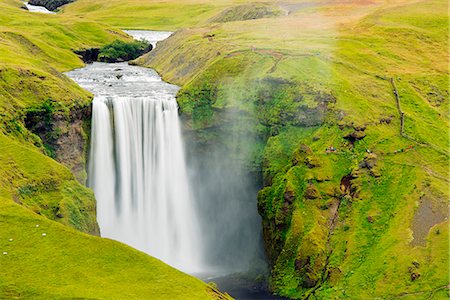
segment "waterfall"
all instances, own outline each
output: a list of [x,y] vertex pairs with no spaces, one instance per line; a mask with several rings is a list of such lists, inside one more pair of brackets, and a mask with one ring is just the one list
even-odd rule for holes
[[195,204],[192,199],[189,187],[178,113],[178,108],[175,97],[178,88],[162,81],[158,75],[152,70],[124,64],[109,64],[95,63],[82,69],[71,71],[68,75],[95,95],[93,102],[91,142],[88,175],[88,184],[94,191],[97,201],[97,218],[102,236],[121,241],[160,259],[173,266],[187,272],[196,272],[201,270],[201,240]]

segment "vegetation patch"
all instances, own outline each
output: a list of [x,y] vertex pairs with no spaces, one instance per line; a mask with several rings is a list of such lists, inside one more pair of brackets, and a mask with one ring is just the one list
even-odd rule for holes
[[152,50],[152,45],[145,41],[139,41],[125,42],[120,40],[116,40],[110,44],[106,45],[99,50],[98,56],[97,60],[103,62],[112,63],[116,62],[127,61],[135,59],[143,54],[148,52]]

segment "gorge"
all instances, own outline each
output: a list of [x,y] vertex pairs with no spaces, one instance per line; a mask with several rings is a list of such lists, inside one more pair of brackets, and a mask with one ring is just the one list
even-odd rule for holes
[[[447,54],[448,16],[445,1],[380,0],[366,1],[246,1],[178,0],[156,1],[125,0],[29,1],[38,5],[67,4],[46,15],[41,7],[25,10],[20,0],[0,0],[0,299],[230,299],[223,291],[238,299],[448,299],[448,199],[448,77]],[[132,39],[146,37],[155,48]]]

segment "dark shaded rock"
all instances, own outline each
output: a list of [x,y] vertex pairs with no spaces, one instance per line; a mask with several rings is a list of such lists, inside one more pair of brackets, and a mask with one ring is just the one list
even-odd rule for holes
[[410,275],[411,282],[412,281],[414,281],[420,278],[421,274],[420,273],[416,271],[417,272],[412,272]]
[[376,165],[377,161],[377,155],[373,153],[366,153],[364,160],[359,164],[359,168],[366,168],[370,170]]
[[351,144],[353,144],[357,141],[364,139],[366,137],[365,128],[363,127],[356,127],[354,131],[344,136],[344,139],[348,140]]
[[306,145],[302,143],[294,153],[292,161],[292,163],[294,166],[299,164],[300,163],[305,161],[306,155],[312,153],[311,149]]
[[20,8],[28,11],[28,7],[25,5],[21,5],[21,7]]
[[316,199],[320,197],[320,193],[318,189],[316,188],[314,184],[308,184],[307,188],[306,188],[304,196],[308,199]]
[[302,286],[306,288],[311,288],[315,286],[316,286],[317,282],[317,280],[313,279],[309,276],[307,274],[304,279],[302,283]]
[[32,132],[40,137],[46,148],[46,154],[69,167],[79,182],[85,185],[86,175],[86,170],[85,165],[88,146],[88,133],[90,130],[91,108],[90,104],[81,105],[79,106],[67,107],[49,99],[44,102],[41,106],[29,108],[26,114],[25,121],[25,126]]
[[351,174],[349,174],[341,178],[340,184],[340,188],[343,194],[350,194],[351,192],[352,187],[351,184],[351,180],[354,179],[353,175]]
[[53,11],[60,7],[69,3],[74,2],[74,0],[29,0],[29,4],[38,6],[42,6],[46,8],[51,11]]
[[374,221],[374,217],[373,216],[369,216],[368,215],[367,220],[369,223],[373,223]]
[[316,157],[312,156],[307,156],[304,161],[304,162],[308,168],[312,169],[320,166],[320,162]]
[[295,198],[296,198],[294,190],[291,187],[287,186],[285,190],[284,197],[285,202],[289,204],[290,205],[294,202]]
[[88,48],[90,49],[79,50],[75,50],[74,53],[78,55],[85,63],[92,63],[95,61],[97,61],[99,55],[100,49],[98,48]]
[[308,255],[306,258],[302,257],[295,260],[295,269],[298,271],[300,271],[307,266],[310,262],[310,258]]
[[389,117],[384,117],[380,119],[379,123],[382,124],[390,124],[393,118],[393,116],[387,116]]

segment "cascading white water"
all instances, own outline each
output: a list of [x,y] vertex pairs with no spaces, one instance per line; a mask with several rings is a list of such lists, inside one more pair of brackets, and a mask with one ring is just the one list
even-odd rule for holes
[[175,98],[178,87],[166,83],[152,70],[134,66],[130,66],[125,63],[115,64],[94,63],[82,69],[72,71],[67,74],[83,87],[94,94],[92,117],[91,151],[89,161],[89,186],[93,188],[97,201],[97,217],[102,236],[121,241],[152,255],[175,267],[187,272],[196,272],[201,270],[202,249],[195,205],[192,201],[187,177],[183,146],[178,115],[178,108]]

